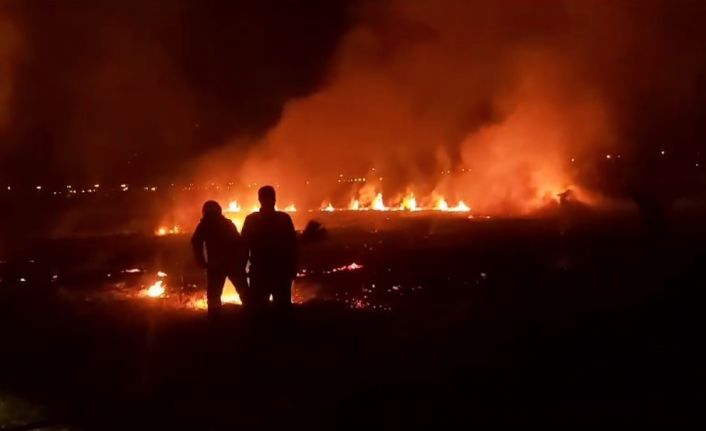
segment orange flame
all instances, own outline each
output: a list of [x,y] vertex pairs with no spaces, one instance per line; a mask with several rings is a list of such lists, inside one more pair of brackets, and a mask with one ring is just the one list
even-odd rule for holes
[[144,292],[146,296],[153,298],[159,298],[164,296],[166,291],[163,280],[159,280],[147,288]]
[[234,200],[229,203],[227,211],[230,212],[240,212],[242,209],[238,203],[238,202]]
[[[227,279],[221,297],[221,302],[225,304],[229,304],[242,305],[241,299],[234,286],[229,279]],[[206,295],[205,294],[200,297],[193,300],[191,303],[192,308],[200,310],[206,310],[208,306]]]
[[175,225],[176,226],[170,227],[159,227],[159,228],[155,230],[155,235],[159,236],[172,235],[176,235],[181,233],[182,232],[180,227]]
[[471,211],[471,208],[462,201],[458,201],[460,202],[454,207],[448,209],[448,211],[457,212],[467,212]]
[[437,201],[434,207],[435,210],[442,211],[448,211],[449,207],[447,201],[442,197],[437,200]]
[[419,207],[418,209],[416,198],[414,194],[410,192],[410,194],[404,197],[403,198],[401,203],[398,209],[400,210],[419,211],[420,209]]
[[371,206],[373,210],[380,211],[385,211],[389,209],[384,205],[382,193],[378,193],[375,197],[373,201]]

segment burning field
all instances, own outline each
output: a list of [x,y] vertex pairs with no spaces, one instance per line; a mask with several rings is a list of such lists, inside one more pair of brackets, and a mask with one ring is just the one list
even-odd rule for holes
[[[470,219],[468,212],[400,211],[315,211],[327,228],[325,238],[300,246],[300,269],[294,284],[295,314],[285,330],[246,317],[230,284],[224,293],[225,315],[218,329],[206,324],[203,272],[194,265],[186,229],[170,235],[136,234],[42,240],[0,261],[0,334],[13,355],[4,356],[0,379],[11,395],[0,398],[27,409],[42,423],[103,429],[138,424],[152,427],[273,425],[284,417],[287,423],[329,425],[345,415],[358,425],[379,421],[425,424],[452,423],[472,399],[478,406],[472,422],[495,421],[502,410],[523,409],[534,418],[559,417],[575,421],[575,413],[598,408],[608,417],[649,406],[654,414],[672,417],[699,394],[696,373],[704,352],[689,341],[702,318],[703,293],[696,280],[703,279],[703,228],[697,219],[681,218],[667,240],[647,236],[633,213],[580,215],[568,226],[556,217]],[[216,412],[205,418],[202,412],[216,406]],[[434,412],[432,417],[414,412]]]
[[[437,197],[433,202],[424,200],[429,206],[417,202],[417,198],[413,193],[401,197],[388,207],[385,202],[382,193],[377,193],[371,198],[362,199],[354,198],[344,207],[334,207],[331,202],[324,202],[320,208],[302,210],[305,214],[301,217],[298,217],[296,205],[292,203],[281,209],[294,217],[299,224],[306,216],[310,219],[322,216],[315,213],[331,213],[335,212],[353,215],[359,213],[358,219],[363,219],[367,211],[380,212],[403,212],[408,213],[423,212],[428,215],[432,212],[445,213],[465,213],[471,220],[476,216],[471,213],[471,208],[460,200],[451,207],[443,197]],[[241,228],[245,218],[250,213],[259,211],[258,205],[254,204],[246,209],[240,205],[237,200],[231,200],[224,209],[225,216],[235,223],[236,227]],[[162,225],[155,229],[155,235],[159,236],[172,235],[178,235],[184,231],[180,224]],[[547,203],[548,207],[551,203],[559,204],[559,194],[550,199]],[[171,215],[165,218],[171,221],[182,219],[182,217]],[[490,218],[489,214],[485,215],[484,218]],[[182,209],[178,214],[184,214]],[[369,216],[370,220],[375,218]]]
[[[104,303],[135,302],[162,309],[203,314],[206,308],[204,272],[195,266],[189,243],[191,229],[177,225],[157,228],[151,234],[147,229],[152,222],[146,219],[139,230],[118,235],[105,233],[115,229],[107,226],[95,236],[53,239],[38,239],[21,254],[15,254],[3,263],[4,272],[0,277],[0,284],[11,288],[30,289],[47,284],[72,300]],[[401,241],[415,243],[425,238],[443,238],[455,231],[486,229],[485,225],[494,221],[490,216],[474,216],[466,206],[436,209],[416,207],[412,197],[406,209],[389,207],[349,209],[327,207],[306,211],[289,210],[298,226],[314,220],[324,224],[315,242],[302,242],[300,247],[301,259],[293,291],[293,301],[299,305],[312,301],[337,303],[346,308],[385,312],[398,307],[428,286],[418,281],[409,268],[387,266],[383,257],[388,252],[396,253]],[[239,225],[247,213],[232,201],[223,212]],[[221,298],[225,304],[241,305],[241,301],[229,280]],[[475,282],[480,276],[474,273],[465,283]],[[124,221],[118,218],[114,222],[121,226]],[[191,225],[195,224],[197,218],[192,216]]]
[[[182,310],[198,312],[206,311],[207,305],[203,274],[186,274],[182,267],[179,277],[170,277],[164,271],[152,271],[140,268],[129,268],[113,273],[107,273],[105,282],[94,290],[81,292],[80,298],[89,301],[142,301],[146,304],[161,307],[165,310]],[[337,301],[339,296],[339,292],[328,298],[317,294],[318,288],[308,280],[327,275],[363,269],[363,264],[353,263],[319,271],[304,268],[298,272],[291,299],[296,305],[315,299]],[[356,298],[346,291],[340,295],[340,300],[352,308],[388,309],[382,305],[371,305],[367,295]],[[242,305],[241,299],[230,280],[227,280],[220,300],[225,304]],[[56,275],[52,280],[56,282],[60,276]],[[27,277],[23,277],[23,283],[27,282]],[[191,279],[195,282],[183,282]],[[179,244],[186,246],[181,240]]]
[[[486,423],[527,427],[529,423],[614,423],[616,418],[677,426],[702,410],[704,349],[699,342],[704,324],[706,177],[705,167],[706,9],[702,1],[502,0],[100,1],[0,0],[0,341],[0,429],[232,429],[447,428]],[[263,184],[275,187],[278,209],[290,215],[297,231],[299,263],[292,293],[295,306],[289,316],[246,311],[230,281],[224,291],[222,320],[207,320],[204,271],[196,266],[190,243],[204,200],[217,200],[240,231],[246,216],[258,210],[257,191]]]

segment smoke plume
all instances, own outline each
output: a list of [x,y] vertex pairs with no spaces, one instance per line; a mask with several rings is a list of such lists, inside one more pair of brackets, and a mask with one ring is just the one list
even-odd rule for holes
[[[340,206],[355,196],[365,200],[381,191],[392,205],[409,192],[428,202],[441,195],[452,201],[464,200],[483,212],[524,212],[536,209],[568,188],[581,192],[586,199],[615,192],[607,183],[614,180],[601,164],[612,155],[638,161],[640,152],[657,151],[654,118],[672,108],[681,114],[668,116],[673,125],[660,118],[661,136],[678,127],[695,127],[675,118],[704,111],[694,97],[695,86],[703,84],[704,57],[698,44],[681,34],[686,28],[701,35],[699,3],[571,1],[391,1],[362,3],[356,10],[356,25],[341,39],[323,86],[313,94],[286,102],[281,121],[265,135],[238,170],[243,183],[276,183],[284,199],[316,205],[329,200]],[[211,179],[223,159],[234,165],[243,159],[242,151],[231,157],[226,149],[205,162]],[[682,133],[669,141],[682,149],[688,143],[676,140]],[[354,180],[366,176],[365,186]]]

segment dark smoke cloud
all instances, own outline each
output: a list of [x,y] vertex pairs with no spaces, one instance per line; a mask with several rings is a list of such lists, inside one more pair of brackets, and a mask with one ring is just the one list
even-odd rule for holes
[[[284,101],[305,94],[317,87],[338,39],[347,26],[347,2],[337,0],[287,1],[208,1],[182,0],[148,1],[135,0],[98,2],[91,0],[52,1],[25,0],[0,9],[0,102],[1,178],[7,181],[133,181],[176,176],[194,157],[224,144],[228,136],[258,136],[278,121]],[[21,45],[22,62],[14,60]]]

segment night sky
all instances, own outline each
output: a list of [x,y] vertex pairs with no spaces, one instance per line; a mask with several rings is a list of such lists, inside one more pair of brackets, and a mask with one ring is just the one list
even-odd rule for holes
[[5,75],[0,82],[9,92],[0,92],[3,118],[0,123],[1,181],[32,184],[47,181],[93,181],[117,179],[152,179],[175,173],[197,155],[224,144],[227,137],[259,135],[278,121],[285,100],[308,94],[319,85],[328,62],[350,20],[347,2],[332,0],[308,1],[145,1],[138,0],[97,2],[92,0],[30,1],[3,1],[0,7],[0,66]]

